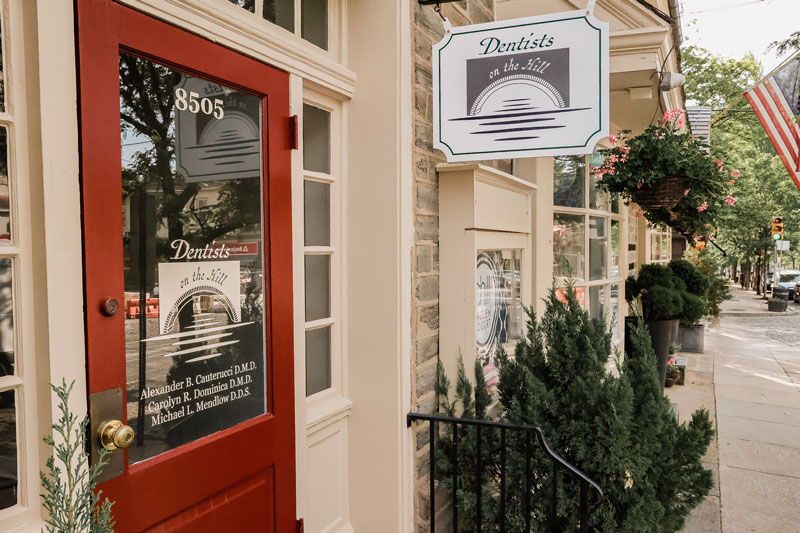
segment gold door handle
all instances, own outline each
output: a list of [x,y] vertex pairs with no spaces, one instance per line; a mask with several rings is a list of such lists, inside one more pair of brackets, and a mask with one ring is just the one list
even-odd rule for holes
[[118,420],[112,420],[107,422],[101,423],[98,433],[101,446],[107,450],[112,451],[121,448],[128,448],[133,442],[135,434],[133,429],[129,426],[124,424]]

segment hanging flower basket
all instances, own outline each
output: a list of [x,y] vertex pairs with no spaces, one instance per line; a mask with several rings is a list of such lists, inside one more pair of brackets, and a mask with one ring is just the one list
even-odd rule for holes
[[685,130],[685,112],[681,110],[666,111],[659,124],[650,125],[636,137],[626,138],[628,131],[620,132],[619,137],[609,136],[611,148],[599,150],[604,157],[602,165],[590,168],[599,187],[608,192],[618,194],[627,201],[638,204],[650,224],[669,226],[689,239],[713,233],[717,219],[725,205],[731,206],[738,200],[729,193],[734,181],[729,177],[738,177],[738,171],[722,171],[723,163],[709,155],[706,145],[694,139],[691,132]]
[[674,208],[683,197],[689,180],[686,176],[678,176],[676,177],[668,177],[656,180],[652,185],[646,188],[637,189],[631,196],[634,202],[644,208],[659,209],[657,208],[670,209]]

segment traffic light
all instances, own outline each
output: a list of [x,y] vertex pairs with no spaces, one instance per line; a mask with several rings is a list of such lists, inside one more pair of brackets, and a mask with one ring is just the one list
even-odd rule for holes
[[775,217],[772,223],[771,233],[773,241],[783,240],[784,236],[784,226],[782,222],[782,217]]

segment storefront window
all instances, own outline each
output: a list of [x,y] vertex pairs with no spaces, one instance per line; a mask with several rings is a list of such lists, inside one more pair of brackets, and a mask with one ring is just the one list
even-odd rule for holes
[[601,318],[607,320],[607,327],[610,319],[606,314],[606,292],[607,286],[603,285],[589,286],[589,314],[591,319],[598,322]]
[[585,217],[581,215],[555,213],[554,218],[553,229],[554,263],[553,268],[555,277],[572,278],[578,280],[585,280]]
[[[478,252],[476,264],[476,348],[485,368],[493,369],[493,360],[497,349],[502,346],[507,353],[513,353],[515,346],[521,335],[521,325],[524,321],[520,290],[521,284],[520,271],[522,254],[522,250],[483,250]],[[489,379],[496,376],[487,376]]]
[[[0,125],[0,246],[12,244],[10,209],[10,184],[8,172],[8,147],[7,142],[8,138],[7,127]],[[3,89],[0,84],[0,91]],[[0,51],[0,58],[2,53]]]

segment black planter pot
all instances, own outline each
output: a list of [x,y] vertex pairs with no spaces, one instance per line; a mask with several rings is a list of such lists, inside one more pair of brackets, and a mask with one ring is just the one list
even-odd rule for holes
[[773,312],[785,312],[787,309],[788,301],[778,301],[768,300],[768,311]]
[[660,383],[663,391],[666,375],[666,371],[667,363],[670,357],[669,348],[673,333],[676,329],[679,321],[675,320],[668,320],[646,321],[650,332],[653,348],[656,356]]

